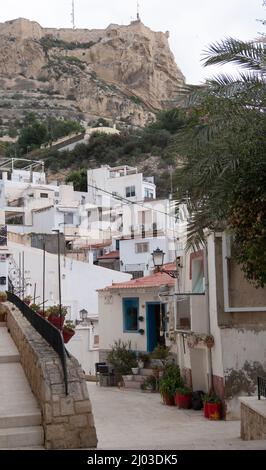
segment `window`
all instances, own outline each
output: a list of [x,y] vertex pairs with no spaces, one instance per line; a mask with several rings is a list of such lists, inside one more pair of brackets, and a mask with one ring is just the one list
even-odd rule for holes
[[128,186],[130,187],[126,187],[126,195],[127,199],[129,197],[134,197],[136,194],[135,190],[135,186]]
[[124,332],[131,332],[133,333],[138,331],[138,327],[139,305],[139,299],[137,298],[125,298],[127,299],[123,299],[123,312],[124,328]]
[[73,223],[73,213],[64,213],[64,224],[68,225],[72,225]]
[[137,254],[144,253],[148,253],[149,251],[149,243],[147,242],[143,243],[137,243],[135,246],[135,251]]
[[48,198],[48,193],[40,193],[40,197],[43,198]]
[[153,199],[154,197],[154,193],[151,189],[145,188],[144,191],[144,197],[147,199]]
[[99,345],[99,335],[94,335],[94,342],[93,347],[98,347]]

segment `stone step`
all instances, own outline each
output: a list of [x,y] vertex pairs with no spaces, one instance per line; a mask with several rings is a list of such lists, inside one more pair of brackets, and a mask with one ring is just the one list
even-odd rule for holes
[[[14,415],[10,414],[10,413],[5,415],[1,414],[0,419],[0,429],[10,428],[27,427],[27,426],[31,427],[41,425],[42,421],[41,415],[40,411],[32,412],[27,412],[23,408],[23,413]],[[25,409],[25,404],[24,407]]]
[[149,369],[145,368],[147,369],[140,369],[140,375],[145,376],[152,376],[153,374],[153,369]]
[[20,356],[17,354],[11,355],[11,354],[9,355],[0,355],[0,364],[13,363],[19,363],[20,361]]
[[44,442],[44,436],[43,427],[39,426],[20,427],[0,429],[0,449],[14,449],[28,447],[32,448],[36,446],[43,446]]
[[145,381],[145,376],[141,375],[134,375],[133,377],[133,381],[139,382],[142,383]]
[[125,388],[130,389],[141,389],[141,383],[136,381],[132,381],[124,380],[124,384]]

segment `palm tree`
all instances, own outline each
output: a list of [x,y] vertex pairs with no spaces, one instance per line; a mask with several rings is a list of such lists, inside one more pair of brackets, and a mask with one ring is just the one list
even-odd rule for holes
[[[204,229],[223,230],[230,227],[236,229],[232,221],[235,204],[242,200],[238,196],[247,185],[255,187],[247,176],[252,168],[253,181],[266,172],[265,151],[265,103],[266,93],[265,80],[266,60],[264,39],[248,42],[229,38],[219,43],[211,44],[204,54],[204,66],[234,64],[241,68],[237,75],[220,74],[209,80],[190,95],[187,101],[188,122],[175,138],[176,149],[183,155],[183,167],[177,173],[178,196],[183,199],[186,194],[191,217],[189,223],[188,246],[197,247],[204,242]],[[262,185],[260,195],[262,199],[266,194],[266,187]],[[243,248],[245,244],[242,236],[239,248]],[[241,263],[245,262],[242,256]]]

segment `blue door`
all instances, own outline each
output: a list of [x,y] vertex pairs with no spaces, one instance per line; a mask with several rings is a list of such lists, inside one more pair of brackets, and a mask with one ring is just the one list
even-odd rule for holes
[[147,327],[147,350],[148,352],[152,352],[158,344],[160,339],[160,304],[158,303],[147,303],[146,317]]

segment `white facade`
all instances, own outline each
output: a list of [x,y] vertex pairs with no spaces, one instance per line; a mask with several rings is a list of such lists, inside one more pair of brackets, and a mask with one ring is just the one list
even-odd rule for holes
[[[92,264],[77,261],[61,256],[61,274],[62,304],[69,308],[69,319],[74,320],[79,319],[79,311],[85,308],[88,312],[90,317],[98,317],[98,299],[97,290],[105,287],[115,282],[121,282],[129,280],[130,276],[126,274],[96,266]],[[43,275],[42,271],[43,261],[43,251],[33,248],[14,243],[9,243],[9,249],[13,256],[18,266],[19,264],[19,256],[24,254],[25,265],[24,268],[26,284],[28,285],[25,294],[33,296],[34,292],[34,286],[36,283],[36,303],[42,303],[43,299],[43,293],[42,289],[43,281]],[[46,252],[46,285],[45,306],[58,305],[59,301],[58,268],[58,256]]]
[[92,203],[102,206],[104,198],[109,195],[105,193],[110,193],[110,195],[121,197],[126,199],[129,201],[143,201],[145,198],[150,199],[156,199],[156,188],[153,177],[145,178],[142,173],[138,173],[136,168],[125,166],[111,168],[111,167],[107,165],[93,170],[88,170],[88,192]]
[[94,319],[93,320],[90,325],[85,325],[81,324],[77,326],[75,330],[75,334],[67,344],[67,350],[78,360],[87,376],[95,376],[95,365],[99,360],[99,333],[98,320]]

